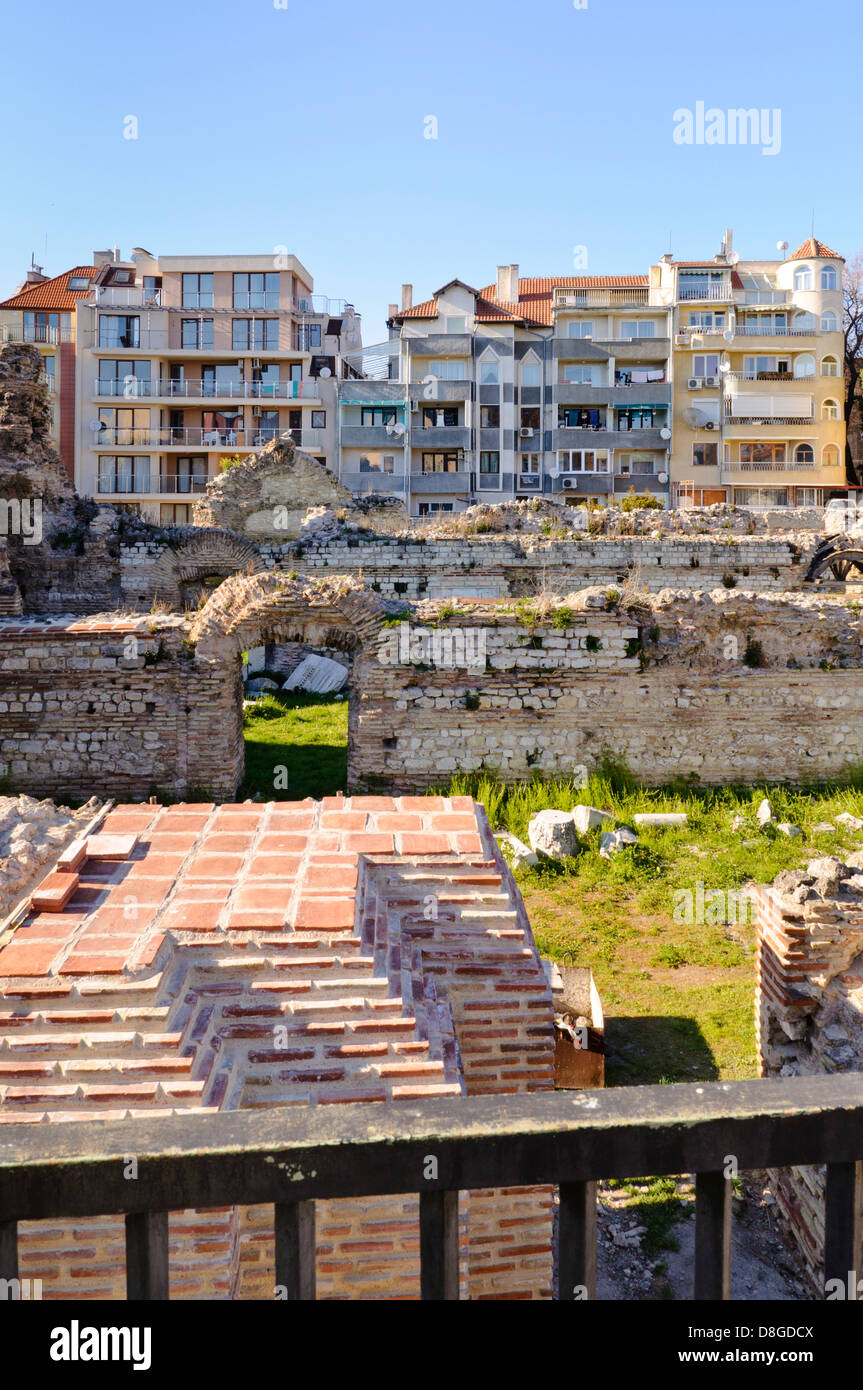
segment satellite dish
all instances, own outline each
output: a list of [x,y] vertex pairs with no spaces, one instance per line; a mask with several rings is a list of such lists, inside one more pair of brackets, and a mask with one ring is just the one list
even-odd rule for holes
[[776,249],[783,252],[789,250],[789,242],[781,240],[776,243]]
[[332,373],[328,367],[325,367],[320,370],[319,375],[320,378],[327,379],[331,377]]
[[692,427],[696,427],[703,423],[705,418],[704,414],[693,407],[687,407],[682,412],[682,417],[686,423]]
[[93,432],[97,432],[101,430],[106,427],[101,421],[97,420],[92,420],[89,425],[89,427]]
[[740,259],[739,252],[735,250],[736,251],[732,251],[728,259],[731,265],[736,265]]
[[671,430],[667,427],[663,427],[660,431],[660,437],[667,440],[671,438]]
[[401,436],[405,434],[405,426],[402,422],[397,422],[394,427],[394,431],[397,435]]
[[667,483],[668,479],[668,473],[663,471],[657,475],[659,483],[663,484]]
[[735,336],[732,329],[729,328],[723,331],[723,336],[726,341],[731,342]]

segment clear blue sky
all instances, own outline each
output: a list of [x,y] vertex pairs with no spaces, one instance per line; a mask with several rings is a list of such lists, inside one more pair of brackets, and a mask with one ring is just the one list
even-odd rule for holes
[[[580,10],[569,0],[435,0],[434,5],[407,0],[288,0],[284,10],[267,0],[153,0],[141,5],[45,0],[39,5],[6,7],[0,108],[4,196],[0,210],[0,291],[11,294],[34,253],[50,275],[89,258],[93,249],[118,243],[125,257],[136,244],[158,253],[266,252],[284,244],[311,269],[317,292],[352,299],[363,314],[365,342],[383,338],[386,306],[410,280],[419,299],[455,275],[477,286],[492,281],[497,263],[519,262],[522,274],[574,274],[573,246],[587,247],[587,273],[641,272],[669,246],[682,259],[715,252],[724,226],[732,226],[741,257],[773,257],[779,238],[795,245],[810,233],[813,205],[816,235],[847,256],[863,246],[860,189],[860,122],[855,89],[863,29],[859,0],[838,0],[823,9],[768,0],[727,0],[711,5],[684,0],[591,0]],[[673,112],[699,103],[718,108],[781,109],[781,150],[773,157],[758,146],[675,144]],[[138,117],[138,140],[123,139],[124,117]],[[438,139],[423,138],[427,116],[437,117]]]

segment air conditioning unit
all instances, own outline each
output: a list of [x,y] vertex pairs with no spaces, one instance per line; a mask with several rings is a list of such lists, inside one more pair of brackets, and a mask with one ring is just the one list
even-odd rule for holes
[[705,388],[716,388],[719,384],[719,378],[715,376],[708,376],[703,379]]
[[712,420],[708,420],[704,422],[703,428],[710,430],[717,428],[717,422]]
[[519,437],[521,438],[529,439],[534,437],[534,429],[529,427],[524,427],[519,430]]
[[262,410],[260,406],[252,406],[252,414],[254,418],[260,418],[262,414]]
[[578,479],[567,477],[562,479],[562,483],[561,485],[563,490],[572,490],[577,488],[578,484]]
[[686,346],[688,342],[688,336],[686,333],[680,332],[675,337],[676,344],[680,346]]
[[689,378],[687,381],[687,390],[693,391],[702,389],[702,379],[698,378]]
[[540,475],[535,473],[518,475],[518,487],[523,490],[540,488]]

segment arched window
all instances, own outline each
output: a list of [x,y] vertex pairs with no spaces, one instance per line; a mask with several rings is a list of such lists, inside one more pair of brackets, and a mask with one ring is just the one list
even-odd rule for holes
[[815,357],[811,354],[800,354],[795,357],[793,367],[793,373],[795,378],[805,378],[814,377],[815,373]]
[[797,269],[794,274],[794,289],[798,291],[805,291],[812,290],[813,286],[813,276],[811,267],[805,266]]
[[838,467],[840,460],[840,454],[838,445],[834,444],[827,444],[822,451],[822,466],[829,467]]
[[792,324],[792,331],[799,333],[811,333],[815,331],[816,323],[815,316],[808,311],[795,315]]
[[541,373],[540,364],[535,355],[531,351],[523,361],[521,367],[521,383],[523,387],[539,387],[541,384]]
[[797,463],[804,464],[814,464],[814,450],[811,444],[806,443],[796,445],[794,454],[794,458]]
[[820,278],[821,290],[835,290],[837,287],[837,275],[835,267],[830,266],[822,268]]
[[836,314],[832,310],[821,315],[820,324],[820,328],[822,332],[834,332],[838,330],[838,319]]
[[825,399],[822,404],[821,411],[822,419],[827,420],[839,420],[839,405],[835,400],[829,399]]
[[838,363],[836,358],[832,356],[825,356],[821,362],[821,375],[825,377],[838,377]]

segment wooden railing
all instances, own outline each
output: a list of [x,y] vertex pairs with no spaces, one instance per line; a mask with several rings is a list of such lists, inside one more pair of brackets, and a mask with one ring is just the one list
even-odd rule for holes
[[[731,1200],[730,1157],[737,1171],[826,1162],[824,1278],[847,1281],[850,1270],[860,1272],[863,1202],[863,1073],[827,1077],[640,1087],[518,1096],[494,1096],[328,1108],[253,1110],[123,1121],[5,1126],[0,1134],[0,1279],[18,1279],[17,1222],[123,1213],[126,1220],[127,1296],[132,1299],[167,1299],[169,1290],[168,1212],[197,1208],[275,1204],[275,1282],[291,1300],[315,1298],[315,1200],[418,1193],[422,1299],[458,1298],[458,1193],[473,1189],[555,1184],[559,1193],[557,1291],[562,1302],[594,1297],[596,1285],[596,1180],[690,1173],[695,1175],[694,1299],[711,1300],[730,1297]],[[129,1154],[137,1157],[137,1179],[125,1177]]]

